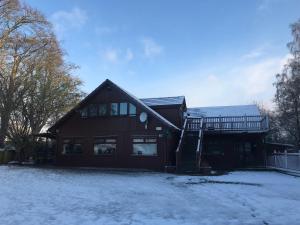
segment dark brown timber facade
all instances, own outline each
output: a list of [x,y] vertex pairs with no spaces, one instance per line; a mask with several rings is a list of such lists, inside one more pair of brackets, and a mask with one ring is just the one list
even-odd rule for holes
[[[264,161],[264,136],[268,130],[268,122],[267,117],[261,116],[254,106],[235,106],[240,108],[236,110],[225,108],[229,113],[225,116],[220,115],[216,116],[209,115],[211,108],[201,108],[187,109],[184,96],[175,97],[144,99],[138,99],[109,80],[106,80],[80,103],[48,130],[56,136],[57,145],[56,154],[56,164],[62,166],[76,166],[122,168],[139,168],[164,171],[168,168],[173,168],[179,171],[198,170],[203,167],[210,166],[217,169],[229,169],[250,166],[261,166]],[[230,114],[239,112],[234,117]]]

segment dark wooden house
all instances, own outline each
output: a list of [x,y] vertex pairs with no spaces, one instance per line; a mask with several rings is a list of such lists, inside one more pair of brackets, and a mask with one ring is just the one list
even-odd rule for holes
[[268,122],[267,117],[260,115],[256,105],[220,107],[186,108],[185,96],[172,97],[139,99],[118,86],[109,80],[106,80],[74,108],[48,130],[56,136],[57,147],[55,159],[57,165],[66,166],[80,166],[118,168],[140,168],[163,171],[172,168],[178,171],[197,170],[203,167],[210,166],[217,169],[229,169],[239,167],[262,165],[264,160],[263,142],[264,136],[268,130]]

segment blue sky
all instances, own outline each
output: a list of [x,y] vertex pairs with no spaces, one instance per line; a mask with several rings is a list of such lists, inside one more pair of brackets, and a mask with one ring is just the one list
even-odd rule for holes
[[80,67],[76,73],[84,82],[83,90],[87,92],[91,91],[107,78],[112,80],[138,97],[151,97],[185,95],[189,106],[208,106],[215,105],[248,104],[255,101],[271,107],[274,93],[273,83],[276,73],[280,72],[288,57],[287,42],[291,40],[289,25],[300,18],[300,0],[292,0],[215,1],[151,0],[130,0],[124,1],[108,0],[104,1],[72,0],[24,0],[30,5],[42,11],[53,24],[57,35],[67,53],[66,59]]

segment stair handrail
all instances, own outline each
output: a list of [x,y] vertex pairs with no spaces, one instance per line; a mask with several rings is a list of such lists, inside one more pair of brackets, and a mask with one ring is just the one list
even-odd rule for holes
[[204,119],[203,116],[200,123],[200,127],[198,135],[198,141],[197,145],[196,154],[197,158],[196,156],[198,163],[198,167],[200,170],[201,160],[202,146],[203,130],[203,123]]
[[181,131],[180,139],[177,147],[176,152],[179,152],[183,137],[184,136],[184,132],[186,127],[187,121],[187,117],[186,117],[184,122],[183,129]]
[[202,118],[200,123],[200,127],[198,135],[198,140],[196,153],[197,152],[201,151],[200,150],[200,145],[202,138],[202,134],[203,134],[202,130],[203,122],[203,118]]

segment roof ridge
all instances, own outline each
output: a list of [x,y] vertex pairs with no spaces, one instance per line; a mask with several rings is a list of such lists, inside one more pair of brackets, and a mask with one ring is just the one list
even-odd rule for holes
[[125,93],[129,96],[135,100],[149,111],[159,118],[161,121],[178,130],[180,130],[180,129],[164,117],[151,108],[139,99],[132,94],[127,91],[116,84],[109,80],[110,82]]
[[192,107],[188,107],[188,109],[192,109],[203,108],[210,108],[225,107],[230,107],[245,106],[258,106],[255,104],[242,104],[240,105],[224,105],[210,106],[202,106]]
[[58,120],[58,121],[47,130],[51,131],[52,130],[65,120],[80,107],[87,101],[96,94],[98,90],[99,90],[107,83],[109,83],[113,85],[132,98],[149,111],[153,114],[160,120],[164,123],[171,127],[175,128],[175,129],[179,130],[179,128],[165,118],[155,111],[148,106],[139,99],[116,84],[110,80],[108,79],[105,80],[105,81],[100,84],[100,85],[91,92],[75,106]]
[[144,99],[156,99],[169,98],[183,97],[185,98],[185,96],[183,95],[179,95],[177,96],[173,96],[159,97],[154,97],[140,98],[141,100]]

